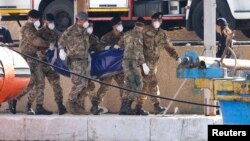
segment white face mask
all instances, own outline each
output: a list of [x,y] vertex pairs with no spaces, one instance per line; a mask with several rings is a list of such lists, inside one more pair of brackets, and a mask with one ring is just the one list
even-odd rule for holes
[[92,34],[93,32],[93,27],[88,27],[87,29],[87,33]]
[[53,23],[49,23],[48,26],[49,29],[52,30],[55,28],[55,24]]
[[120,23],[116,28],[118,32],[122,32],[123,31],[123,27]]
[[40,23],[40,22],[41,21],[37,20],[33,23],[36,29],[39,29]]
[[157,29],[160,27],[160,22],[158,21],[154,21],[153,23],[153,27]]
[[86,20],[83,24],[84,29],[85,28],[88,28],[89,24],[88,20],[87,22]]

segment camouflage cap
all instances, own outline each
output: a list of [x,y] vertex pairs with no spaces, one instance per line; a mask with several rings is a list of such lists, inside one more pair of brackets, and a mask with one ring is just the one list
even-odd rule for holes
[[85,12],[78,12],[76,16],[76,18],[80,20],[84,19],[84,20],[88,19],[88,14]]
[[163,15],[163,13],[161,12],[157,12],[150,17],[153,19],[162,19]]

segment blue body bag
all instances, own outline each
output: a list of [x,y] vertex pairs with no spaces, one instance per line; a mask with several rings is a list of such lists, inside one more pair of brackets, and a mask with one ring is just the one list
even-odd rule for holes
[[123,49],[117,49],[111,48],[111,49],[94,53],[91,54],[91,68],[90,72],[91,76],[99,78],[112,75],[119,73],[123,71],[122,63],[123,59],[123,55],[124,51]]
[[46,58],[49,63],[55,66],[62,68],[63,69],[61,69],[54,67],[53,68],[59,73],[67,77],[70,77],[69,69],[65,63],[63,63],[65,62],[61,60],[59,56],[59,51],[57,48],[53,50],[47,50],[46,53]]
[[[112,75],[119,73],[123,71],[122,63],[123,59],[123,55],[124,51],[123,49],[117,49],[111,48],[111,49],[94,53],[91,54],[90,63],[91,63],[90,74],[92,77],[99,78]],[[56,50],[48,50],[46,53],[46,57],[48,62],[58,67],[63,68],[61,69],[53,67],[59,73],[65,76],[70,77],[70,73],[66,71],[69,71],[69,69],[65,63],[60,58],[58,49],[54,49]]]

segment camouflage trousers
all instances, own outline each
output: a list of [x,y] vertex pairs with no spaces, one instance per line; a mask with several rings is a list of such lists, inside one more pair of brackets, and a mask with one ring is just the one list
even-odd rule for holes
[[[112,80],[114,79],[118,85],[118,86],[123,87],[124,87],[124,73],[123,72],[110,76],[105,77],[100,79],[101,81],[106,83],[111,84]],[[106,94],[108,90],[109,86],[104,84],[101,84],[99,89],[98,89],[97,93],[94,93],[91,98],[91,102],[92,101],[100,103],[101,102],[103,98]],[[123,92],[124,91],[120,89],[120,94],[122,97]]]
[[63,101],[63,97],[62,88],[60,84],[60,75],[50,66],[42,64],[41,67],[42,71],[41,78],[41,82],[38,87],[39,91],[41,91],[44,93],[39,93],[41,94],[37,96],[36,103],[39,104],[43,104],[44,100],[44,96],[45,82],[45,77],[47,78],[53,90],[56,103],[61,103]]
[[[138,91],[142,91],[142,83],[141,70],[140,72],[138,65],[137,67],[137,62],[136,60],[132,61],[124,60],[123,63],[125,77],[124,82],[125,80],[125,87],[132,90]],[[127,100],[134,101],[135,99],[136,98],[141,96],[136,93],[128,91],[125,90],[123,96],[122,94],[122,98],[123,100]]]
[[[155,95],[160,95],[160,93],[158,85],[158,81],[156,76],[156,72],[155,70],[157,69],[150,69],[150,73],[147,75],[143,75],[143,92],[144,92]],[[144,101],[148,98],[145,96],[140,96],[137,98],[137,102],[140,103],[144,103]],[[160,99],[159,98],[151,97],[151,102],[154,103],[159,103]]]
[[[84,78],[82,78],[73,74],[71,76],[71,80],[73,85],[69,94],[69,101],[73,107],[74,106],[76,108],[83,108],[84,110],[84,98],[87,94],[87,92],[86,88],[88,84],[88,80]],[[87,60],[75,59],[70,59],[70,71],[71,71],[77,74],[85,76],[87,75],[86,69],[88,65]]]
[[[42,80],[42,75],[41,64],[34,60],[26,57],[24,57],[28,64],[30,68],[31,74],[31,78],[29,83],[27,87],[22,91],[20,95],[16,97],[17,100],[21,99],[24,95],[28,94],[28,103],[33,103],[35,99],[38,95],[43,95],[43,93],[40,88],[39,90],[39,85],[41,84]],[[30,56],[38,58],[37,57],[36,55],[31,55]]]

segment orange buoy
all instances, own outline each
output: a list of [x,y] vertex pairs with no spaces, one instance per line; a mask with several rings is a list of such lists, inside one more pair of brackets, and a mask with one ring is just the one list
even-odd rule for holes
[[23,89],[25,89],[29,83],[31,75],[30,69],[27,63],[23,57],[19,54],[5,47],[0,47],[0,103],[4,102],[19,95]]

